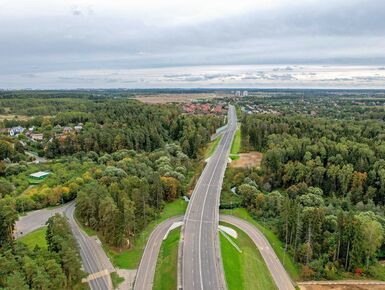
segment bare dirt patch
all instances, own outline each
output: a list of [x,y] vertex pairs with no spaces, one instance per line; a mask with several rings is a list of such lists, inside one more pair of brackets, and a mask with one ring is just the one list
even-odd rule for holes
[[235,160],[234,160],[230,163],[230,167],[234,168],[253,167],[260,167],[261,162],[263,154],[259,152],[250,152],[248,153],[243,153],[239,154],[239,159]]
[[185,103],[193,101],[191,100],[202,99],[213,99],[219,97],[218,95],[213,93],[214,94],[201,93],[203,94],[167,94],[145,95],[139,95],[134,98],[145,103],[155,104],[174,103],[172,102],[181,103]]

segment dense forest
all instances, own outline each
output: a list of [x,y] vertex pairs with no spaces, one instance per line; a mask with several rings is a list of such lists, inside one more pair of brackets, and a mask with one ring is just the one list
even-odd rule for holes
[[[45,142],[38,144],[34,143],[30,144],[40,155],[44,155],[49,158],[55,158],[60,155],[69,155],[80,152],[110,153],[122,149],[130,149],[149,152],[163,146],[169,142],[178,141],[181,145],[184,152],[194,159],[197,155],[198,151],[210,136],[221,123],[221,118],[213,116],[202,116],[182,115],[179,108],[174,105],[146,105],[134,100],[120,99],[98,99],[94,100],[77,98],[67,99],[38,99],[8,99],[0,100],[1,104],[14,114],[24,114],[32,117],[25,120],[12,119],[3,121],[3,127],[9,127],[20,125],[27,127],[35,127],[34,132],[43,134]],[[23,148],[19,145],[13,150],[9,140],[3,139],[0,143],[0,155],[2,159],[9,158],[18,162],[16,152],[22,152]],[[73,127],[80,123],[82,128],[79,132],[74,130],[62,133],[64,127]],[[31,143],[22,135],[18,138],[26,143]]]
[[77,244],[72,235],[70,227],[65,217],[58,214],[48,220],[46,237],[47,249],[36,246],[32,251],[27,246],[20,242],[16,242],[13,237],[13,229],[17,216],[15,210],[0,199],[0,275],[0,289],[7,289],[84,289],[81,280],[85,275],[81,269],[81,260],[77,248]]
[[164,148],[151,153],[137,154],[133,151],[120,151],[112,155],[111,159],[102,158],[99,162],[106,162],[104,166],[90,170],[88,174],[87,184],[79,190],[77,201],[77,210],[80,218],[86,225],[99,232],[107,243],[116,246],[124,246],[127,241],[139,232],[153,219],[159,214],[165,203],[176,199],[184,193],[189,181],[187,177],[188,171],[192,169],[192,164],[187,155],[183,153],[178,145],[170,144]]
[[[285,248],[295,260],[302,265],[302,277],[308,279],[321,278],[336,279],[342,277],[345,271],[377,278],[384,279],[385,270],[376,262],[385,255],[384,237],[385,221],[384,210],[385,194],[385,125],[381,118],[371,119],[370,113],[366,119],[359,115],[359,120],[339,116],[338,118],[320,117],[286,112],[282,114],[244,114],[241,119],[242,143],[244,150],[256,150],[264,153],[260,169],[232,170],[227,172],[227,183],[229,188],[235,186],[243,206],[256,218],[265,222],[273,228],[285,245]],[[384,116],[384,110],[374,109]],[[275,109],[280,112],[281,107],[277,105]]]
[[[223,116],[209,115],[183,114],[179,105],[149,105],[125,98],[98,96],[84,92],[75,98],[71,92],[57,94],[50,97],[40,93],[35,97],[4,95],[0,101],[7,114],[22,115],[24,119],[3,120],[3,127],[10,127],[18,125],[28,128],[33,127],[33,133],[43,134],[43,139],[37,143],[24,132],[15,137],[4,135],[0,136],[0,199],[7,203],[19,213],[64,203],[77,197],[77,217],[87,226],[97,231],[103,240],[110,245],[118,247],[126,246],[150,222],[160,214],[165,204],[178,198],[187,191],[201,159],[205,145],[210,141],[211,134],[222,125],[224,120]],[[30,174],[38,171],[46,171],[50,174],[43,182],[31,183]],[[29,152],[34,152],[45,158],[42,163],[35,164]]]

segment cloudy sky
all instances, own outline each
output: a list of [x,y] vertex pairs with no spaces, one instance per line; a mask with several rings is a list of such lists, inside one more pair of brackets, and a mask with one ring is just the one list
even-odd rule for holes
[[252,87],[377,88],[385,88],[385,1],[379,0],[173,0],[0,0],[0,88],[136,88],[159,87]]

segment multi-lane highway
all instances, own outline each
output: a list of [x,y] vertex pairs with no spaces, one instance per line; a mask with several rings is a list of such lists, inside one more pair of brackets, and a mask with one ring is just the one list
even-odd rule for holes
[[252,240],[257,247],[261,254],[269,270],[276,285],[279,290],[293,290],[295,289],[289,275],[286,271],[269,243],[265,237],[260,230],[253,225],[246,221],[233,216],[227,215],[221,215],[219,220],[226,222],[235,226],[244,231]]
[[215,152],[206,165],[200,177],[194,190],[184,219],[180,247],[181,260],[179,264],[179,272],[178,287],[185,290],[208,289],[224,289],[226,288],[219,246],[219,240],[217,232],[219,216],[219,199],[224,175],[233,138],[237,125],[237,119],[234,106],[230,106],[228,113],[228,126]]
[[[228,223],[238,228],[246,233],[252,240],[260,252],[269,270],[276,285],[279,290],[293,290],[295,289],[289,275],[284,268],[268,241],[260,230],[250,223],[246,221],[230,215],[220,215],[220,221]],[[140,266],[138,270],[134,289],[143,290],[152,289],[152,284],[154,279],[156,262],[159,254],[160,246],[163,241],[163,238],[169,228],[174,222],[181,221],[183,217],[174,217],[163,222],[154,230],[149,239],[144,252]]]

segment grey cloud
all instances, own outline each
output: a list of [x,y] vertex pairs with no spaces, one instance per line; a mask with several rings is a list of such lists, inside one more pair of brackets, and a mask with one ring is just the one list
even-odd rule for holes
[[[123,14],[111,17],[95,12],[92,6],[78,5],[70,8],[68,15],[36,17],[28,17],[12,21],[0,18],[0,37],[3,41],[0,47],[0,83],[9,74],[23,75],[34,71],[30,67],[38,67],[38,77],[43,73],[100,69],[121,70],[121,69],[185,67],[189,66],[242,65],[264,64],[275,65],[270,76],[267,71],[244,74],[164,73],[162,81],[207,81],[264,80],[293,81],[297,79],[293,72],[308,64],[325,65],[366,65],[385,66],[385,0],[344,0],[328,1],[314,0],[301,5],[294,3],[289,6],[277,8],[268,12],[255,10],[241,15],[219,18],[204,22],[171,26],[149,25],[138,17],[128,17]],[[69,79],[58,79],[66,85],[71,83]],[[76,85],[81,81],[73,80]],[[385,68],[380,66],[379,71]]]
[[35,78],[39,77],[35,74],[31,73],[25,73],[21,75],[22,77],[27,78]]

